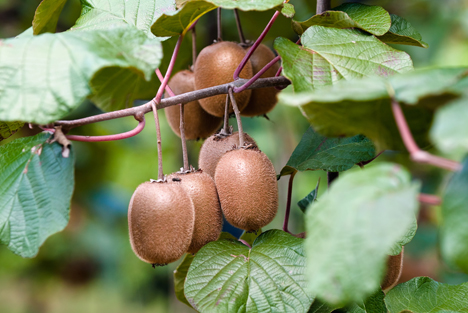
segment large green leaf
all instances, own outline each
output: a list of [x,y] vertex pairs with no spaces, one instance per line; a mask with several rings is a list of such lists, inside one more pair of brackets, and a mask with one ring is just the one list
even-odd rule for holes
[[68,224],[70,203],[74,185],[74,158],[72,150],[68,158],[62,158],[62,146],[57,143],[50,144],[46,141],[52,136],[47,133],[42,133],[32,137],[20,138],[0,147],[0,210],[0,242],[8,246],[11,251],[23,257],[32,257],[36,255],[40,246],[51,235],[63,229]]
[[466,273],[468,273],[468,228],[467,226],[468,216],[468,158],[467,157],[463,163],[462,170],[454,174],[443,195],[442,210],[442,223],[440,227],[441,251],[443,257],[451,264],[455,265]]
[[307,274],[310,291],[319,298],[333,305],[345,305],[354,302],[361,302],[377,290],[384,275],[388,255],[414,225],[418,204],[419,183],[412,183],[409,173],[398,165],[386,163],[381,163],[363,170],[345,174],[331,186],[330,192],[322,196],[306,213],[306,226],[307,236],[305,240],[305,246],[307,258]]
[[11,136],[23,127],[24,123],[20,122],[1,122],[0,120],[0,141],[7,138]]
[[194,308],[201,312],[307,312],[313,299],[312,295],[307,291],[304,276],[306,260],[303,253],[303,240],[278,230],[272,230],[261,234],[254,242],[252,249],[237,241],[231,240],[223,240],[209,243],[198,252],[190,267],[185,285],[185,295]]
[[194,255],[190,254],[186,254],[183,260],[179,265],[174,272],[174,286],[176,298],[183,303],[191,307],[192,307],[188,301],[187,300],[184,293],[184,286],[188,271],[191,264],[194,258]]
[[386,10],[379,6],[373,6],[357,3],[345,3],[329,11],[314,16],[303,22],[292,21],[292,28],[300,35],[311,26],[315,25],[338,28],[358,28],[378,36],[383,35],[391,28],[391,19],[389,14]]
[[385,295],[383,291],[380,289],[373,294],[364,301],[359,303],[355,303],[342,308],[339,306],[331,306],[317,299],[314,302],[308,312],[309,313],[329,313],[333,312],[348,313],[388,313],[384,299]]
[[422,37],[418,31],[405,19],[396,15],[391,14],[392,25],[389,31],[385,34],[379,37],[378,37],[381,41],[392,44],[397,44],[417,46],[419,47],[428,48],[428,44],[422,41]]
[[[95,93],[97,86],[89,83],[91,79],[95,79],[99,71],[111,67],[120,73],[122,80],[126,75],[139,78],[149,80],[153,74],[154,69],[158,67],[162,56],[160,40],[150,39],[141,31],[134,29],[118,28],[110,31],[98,30],[83,32],[67,32],[55,34],[45,34],[29,37],[6,39],[0,47],[0,120],[7,121],[24,121],[45,124],[61,118],[80,105],[85,98]],[[113,109],[125,107],[135,98],[131,86],[117,86],[126,89],[118,94],[126,97],[113,99],[116,103],[111,104]]]
[[280,176],[289,175],[297,171],[317,170],[321,170],[333,172],[340,172],[348,170],[356,164],[374,158],[375,154],[375,149],[373,143],[368,139],[360,135],[349,138],[328,138],[316,132],[310,127],[303,136],[300,142],[292,154],[286,165],[281,171]]
[[184,35],[195,21],[208,12],[218,8],[214,4],[203,1],[189,1],[179,10],[175,12],[164,14],[157,19],[155,23],[151,26],[151,30],[154,35],[161,37],[171,36]]
[[32,23],[33,27],[33,32],[35,36],[42,33],[49,32],[54,33],[56,30],[57,23],[61,12],[67,0],[42,0],[37,9]]
[[352,79],[373,76],[388,76],[398,73],[403,73],[412,70],[412,62],[408,54],[394,49],[383,43],[372,35],[366,34],[354,29],[341,29],[318,26],[312,26],[301,36],[303,47],[298,46],[283,37],[275,40],[275,48],[282,57],[284,75],[292,81],[295,92],[311,90],[315,88],[332,84],[343,79]]
[[411,312],[420,313],[447,312],[451,311],[456,312],[468,312],[468,283],[457,285],[451,285],[437,282],[428,277],[417,277],[405,283],[400,284],[389,291],[385,298],[385,302],[390,313],[398,313],[406,310]]
[[437,110],[435,114],[433,125],[430,132],[431,138],[432,140],[441,151],[462,156],[468,153],[468,132],[468,97],[465,96]]
[[418,143],[422,146],[427,145],[427,135],[432,119],[433,109],[444,104],[458,96],[459,91],[452,87],[465,79],[466,68],[436,68],[419,70],[386,78],[371,78],[338,82],[333,85],[305,92],[292,93],[283,91],[278,97],[282,103],[300,107],[316,131],[330,137],[345,136],[353,136],[359,134],[363,134],[374,142],[379,150],[388,149],[404,149],[391,109],[391,94],[398,101],[408,105],[403,105],[403,109],[411,130]]
[[234,9],[236,8],[245,11],[252,11],[250,10],[263,11],[268,10],[274,8],[283,4],[283,0],[263,0],[259,1],[245,0],[207,0],[207,2],[210,2],[216,5],[225,9]]

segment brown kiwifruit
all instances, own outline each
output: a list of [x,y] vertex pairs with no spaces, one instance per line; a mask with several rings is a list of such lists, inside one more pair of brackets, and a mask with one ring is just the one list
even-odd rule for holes
[[[184,124],[185,136],[187,140],[195,140],[200,138],[205,139],[217,131],[220,127],[222,122],[222,118],[216,117],[207,113],[200,105],[198,101],[193,101],[184,105]],[[195,91],[194,78],[194,73],[188,70],[184,70],[175,74],[168,83],[175,95],[179,95],[185,93]],[[166,117],[172,130],[180,137],[180,109],[179,105],[176,105],[165,108]],[[166,93],[165,97],[170,96]]]
[[212,178],[207,174],[199,170],[194,172],[184,173],[176,173],[169,175],[167,179],[170,184],[173,181],[179,182],[185,190],[193,202],[195,213],[195,221],[193,234],[191,243],[187,251],[193,254],[199,251],[206,244],[219,238],[222,229],[223,217],[221,209],[215,184]]
[[192,201],[183,187],[179,184],[174,184],[151,182],[146,182],[139,185],[135,191],[130,201],[128,213],[128,217],[130,241],[132,248],[136,255],[143,261],[152,264],[162,265],[173,262],[180,258],[187,250],[191,242],[194,226],[194,207]]
[[[197,90],[228,83],[233,82],[233,75],[236,69],[244,57],[246,52],[241,46],[233,42],[222,41],[206,47],[201,51],[197,58],[194,66],[195,80],[195,86]],[[217,95],[208,98],[200,99],[199,101],[204,110],[210,114],[219,117],[223,117],[225,110],[226,95]],[[238,108],[241,112],[248,103],[251,95],[251,90],[246,90],[242,92],[234,94]],[[239,77],[250,79],[253,75],[252,66],[249,60],[241,72]],[[233,113],[232,104],[229,108],[229,113]]]
[[[234,132],[234,133],[226,137],[214,135],[205,140],[200,150],[199,159],[199,168],[209,175],[214,178],[216,166],[221,158],[226,152],[235,148],[239,146],[239,137],[238,132]],[[250,143],[256,145],[256,141],[246,133],[244,133],[244,139],[245,143]]]
[[394,256],[389,256],[387,262],[387,271],[383,281],[381,285],[382,290],[386,291],[394,287],[398,282],[400,278],[402,273],[403,266],[404,246],[399,254]]
[[[250,117],[253,116],[264,115],[273,109],[277,102],[276,96],[278,92],[277,88],[271,87],[267,88],[261,88],[252,90],[252,93],[248,105],[242,110],[241,115]],[[265,44],[260,44],[251,57],[250,60],[252,64],[253,72],[253,76],[257,73],[275,58],[275,54]],[[280,66],[278,61],[264,73],[260,78],[274,77]]]
[[276,174],[275,170],[271,162],[265,154],[256,148],[250,149],[239,148],[225,153],[218,163],[215,173],[215,179],[222,210],[227,221],[234,226],[249,231],[253,231],[262,228],[271,222],[277,213],[278,207],[278,188]]

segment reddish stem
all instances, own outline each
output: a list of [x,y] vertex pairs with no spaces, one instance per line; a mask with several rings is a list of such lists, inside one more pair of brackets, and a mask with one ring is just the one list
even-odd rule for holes
[[237,9],[234,9],[235,18],[238,31],[240,43],[243,44],[245,44],[246,43],[242,28],[238,11]]
[[292,195],[293,181],[295,176],[297,172],[295,172],[290,175],[290,176],[288,188],[288,192],[286,208],[285,216],[283,226],[283,231],[290,233],[290,232],[288,229],[289,218],[290,214],[291,204]]
[[234,93],[238,93],[243,91],[247,89],[249,87],[257,80],[270,68],[282,58],[279,56],[277,56],[271,61],[248,81],[243,85],[241,87],[237,87],[233,89]]
[[430,205],[439,205],[443,202],[441,200],[438,196],[427,194],[425,194],[421,193],[418,198],[419,202]]
[[242,239],[238,239],[238,241],[249,247],[251,249],[252,248],[249,243]]
[[457,162],[433,155],[427,152],[420,149],[416,143],[412,135],[400,105],[395,99],[392,99],[392,111],[402,139],[406,148],[409,151],[411,159],[416,162],[429,164],[452,171],[457,171],[461,169],[461,164]]
[[156,103],[160,103],[165,88],[168,82],[173,70],[178,53],[183,39],[183,35],[180,35],[176,45],[174,49],[172,57],[167,70],[166,75],[163,80],[154,100],[155,100]]
[[275,76],[276,77],[280,76],[282,72],[283,68],[281,65],[277,72]]
[[236,70],[233,75],[234,79],[235,80],[239,79],[239,75],[252,55],[256,49],[260,44],[265,37],[268,32],[277,18],[280,14],[280,12],[276,11],[272,18],[264,30],[253,45],[248,51]]
[[244,134],[241,119],[240,112],[238,108],[237,103],[231,89],[229,89],[228,92],[232,105],[236,118],[238,126],[239,143],[239,147],[243,147],[244,145]]
[[115,141],[120,140],[132,137],[138,134],[144,129],[145,125],[145,119],[143,114],[142,116],[137,127],[134,129],[130,131],[124,133],[112,135],[98,136],[88,136],[70,135],[65,136],[68,140],[86,142],[94,142]]

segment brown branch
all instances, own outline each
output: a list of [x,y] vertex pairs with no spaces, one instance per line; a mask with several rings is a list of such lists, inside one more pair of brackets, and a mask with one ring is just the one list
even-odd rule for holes
[[[61,125],[63,130],[66,131],[76,127],[98,122],[110,120],[124,117],[145,114],[152,111],[152,100],[144,104],[136,107],[110,112],[75,120],[61,120],[54,123],[55,127]],[[226,84],[207,88],[190,92],[165,99],[161,100],[156,109],[161,109],[182,103],[186,103],[220,94],[228,94],[229,88],[240,87],[249,80],[246,79],[239,79],[239,80]],[[288,85],[292,83],[286,77],[272,77],[268,78],[259,79],[247,89],[253,89],[271,87]]]
[[320,14],[328,10],[330,10],[331,6],[331,0],[317,0],[316,14]]

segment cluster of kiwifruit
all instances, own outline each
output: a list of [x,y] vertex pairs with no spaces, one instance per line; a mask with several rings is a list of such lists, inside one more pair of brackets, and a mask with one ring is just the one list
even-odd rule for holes
[[[244,57],[247,50],[241,45],[233,42],[219,41],[203,49],[196,59],[193,70],[184,70],[175,74],[168,83],[176,95],[232,82],[234,72]],[[184,117],[186,140],[205,139],[216,132],[220,128],[225,109],[225,95],[217,95],[188,103],[184,105],[185,112]],[[277,104],[276,95],[277,91],[274,87],[251,90],[246,90],[234,95],[241,115],[250,117],[267,114]],[[257,48],[239,75],[240,78],[251,78],[276,57],[267,46],[260,44]],[[179,122],[180,118],[179,110],[175,105],[165,109],[166,117],[174,133],[180,136]],[[275,76],[279,66],[278,62],[261,76],[263,78]],[[230,106],[229,113],[233,112],[232,106]]]
[[[221,232],[223,215],[230,224],[247,231],[255,231],[269,224],[276,215],[278,207],[278,189],[275,170],[271,162],[265,154],[259,150],[256,143],[249,135],[242,132],[232,133],[231,129],[225,125],[224,129],[208,138],[202,146],[199,157],[199,170],[190,169],[169,175],[157,181],[146,182],[138,186],[130,201],[128,215],[130,240],[133,251],[142,260],[153,265],[163,265],[177,260],[186,252],[194,254],[210,241],[217,240]],[[235,69],[245,56],[245,49],[233,42],[218,42],[202,50],[196,61],[193,72],[188,70],[177,72],[168,84],[175,94],[180,94],[209,87],[232,82]],[[191,102],[184,105],[184,132],[187,139],[205,138],[212,135],[220,126],[228,104],[228,114],[232,112],[232,107],[222,95]],[[234,95],[238,108],[248,116],[262,115],[271,110],[276,103],[276,91],[273,87],[261,90],[247,90]],[[240,74],[240,78],[250,78],[275,57],[267,46],[261,45],[255,52]],[[166,108],[166,117],[174,132],[180,136],[180,109],[176,106]],[[278,67],[269,69],[263,76],[274,76]]]

